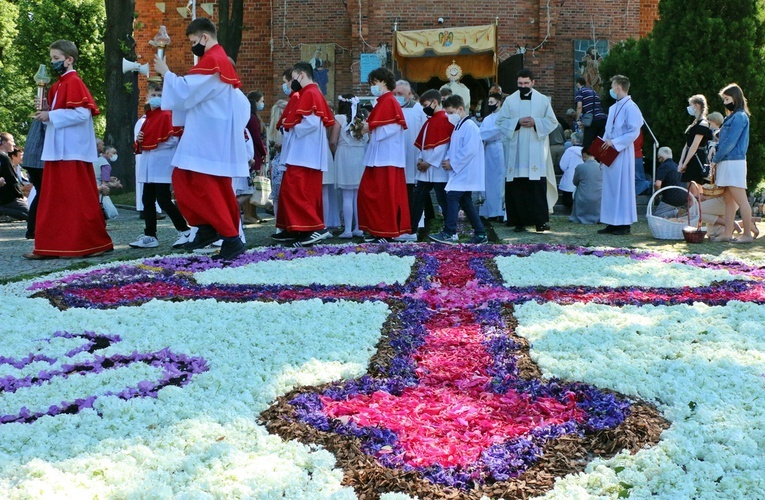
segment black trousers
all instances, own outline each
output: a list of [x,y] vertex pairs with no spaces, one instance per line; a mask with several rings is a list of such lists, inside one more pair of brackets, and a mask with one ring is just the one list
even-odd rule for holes
[[600,120],[593,120],[592,124],[588,127],[584,127],[583,134],[583,141],[582,146],[585,153],[593,141],[595,137],[599,136],[601,137],[605,134],[606,119],[602,119]]
[[145,235],[156,237],[157,233],[157,217],[155,201],[159,204],[160,208],[165,211],[178,231],[186,231],[190,229],[180,211],[172,200],[169,183],[145,183],[143,188],[142,199],[144,207]]
[[514,180],[505,183],[505,201],[507,213],[507,226],[540,226],[550,221],[547,200],[547,183],[545,177],[538,180],[531,180],[527,178],[515,178]]
[[42,193],[43,169],[37,168],[27,168],[27,171],[30,181],[34,187],[36,192],[34,199],[28,208],[27,229],[26,239],[34,239],[36,224],[36,217],[38,201]]
[[[412,226],[413,232],[417,232],[417,225],[424,212],[426,221],[432,220],[435,216],[430,195],[431,190],[435,189],[437,201],[445,217],[447,205],[445,187],[447,183],[441,183],[417,181],[414,191],[414,208],[411,212]],[[428,212],[428,207],[430,210],[430,215]]]

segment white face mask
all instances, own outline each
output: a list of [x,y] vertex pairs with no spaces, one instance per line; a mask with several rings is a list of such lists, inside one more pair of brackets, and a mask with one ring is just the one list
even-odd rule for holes
[[694,107],[693,105],[689,105],[687,108],[687,110],[688,114],[692,116],[696,116],[696,112]]
[[455,126],[457,126],[461,119],[461,118],[458,114],[454,113],[452,114],[448,114],[448,120]]
[[114,162],[116,162],[118,159],[118,155],[116,154],[112,154],[111,158],[109,158],[109,161]]
[[379,97],[383,93],[379,86],[377,85],[373,85],[375,86],[371,86],[370,89],[371,95],[375,97]]

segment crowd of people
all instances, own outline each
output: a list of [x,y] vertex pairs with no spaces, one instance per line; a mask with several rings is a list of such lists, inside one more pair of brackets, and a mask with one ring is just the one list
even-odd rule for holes
[[[410,84],[383,67],[371,71],[368,81],[375,105],[367,107],[353,94],[340,94],[336,111],[317,84],[312,64],[299,61],[282,74],[285,98],[274,103],[267,128],[257,114],[265,108],[265,98],[259,91],[244,95],[234,64],[217,41],[215,24],[203,17],[189,23],[186,33],[198,62],[184,77],[173,73],[161,57],[153,62],[158,78],[149,81],[144,114],[135,127],[137,201],[146,225],[143,234],[129,245],[134,248],[158,248],[157,220],[167,214],[179,235],[171,247],[199,251],[218,245],[220,259],[231,260],[245,251],[243,224],[261,221],[249,198],[254,194],[253,175],[270,171],[272,212],[277,220],[273,241],[292,246],[310,246],[333,236],[329,228],[343,226],[339,238],[363,237],[366,242],[418,241],[418,230],[435,217],[432,192],[444,217],[443,231],[428,236],[439,243],[458,243],[458,213],[463,211],[474,232],[469,244],[487,242],[483,219],[504,221],[520,233],[533,226],[538,233],[550,230],[550,213],[558,199],[571,210],[570,221],[586,224],[604,223],[601,234],[626,235],[637,218],[635,196],[646,189],[642,162],[642,113],[629,94],[630,80],[620,74],[611,79],[610,96],[616,101],[606,112],[597,93],[578,78],[575,105],[562,119],[554,114],[550,98],[536,90],[534,74],[526,68],[517,73],[517,90],[506,96],[498,86],[490,88],[482,120],[477,120],[464,100],[447,86],[415,95]],[[37,113],[28,138],[27,161],[10,133],[0,133],[0,214],[28,221],[27,237],[36,241],[28,259],[95,256],[114,249],[105,224],[105,196],[120,182],[110,174],[116,151],[95,137],[92,117],[100,112],[74,67],[79,53],[74,43],[61,39],[50,46],[51,66],[60,76]],[[700,186],[713,174],[717,185],[726,188],[721,202],[707,203],[715,240],[745,243],[759,235],[746,196],[746,152],[748,145],[749,110],[741,88],[732,83],[719,92],[728,116],[709,112],[704,95],[690,96],[687,111],[694,119],[685,131],[686,142],[677,164],[669,147],[661,148],[654,188]],[[664,193],[656,213],[676,217],[684,204],[679,193]],[[556,166],[564,174],[556,186]],[[697,187],[689,187],[694,195],[703,196]]]

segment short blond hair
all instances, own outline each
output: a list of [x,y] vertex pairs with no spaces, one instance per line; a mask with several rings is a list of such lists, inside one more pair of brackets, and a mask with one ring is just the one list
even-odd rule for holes
[[79,53],[75,43],[68,40],[62,40],[58,40],[52,43],[49,48],[51,50],[57,50],[63,53],[65,57],[72,57],[75,64],[78,58]]
[[724,120],[723,116],[720,112],[714,111],[707,116],[707,120],[710,122],[714,123],[719,126],[721,126]]

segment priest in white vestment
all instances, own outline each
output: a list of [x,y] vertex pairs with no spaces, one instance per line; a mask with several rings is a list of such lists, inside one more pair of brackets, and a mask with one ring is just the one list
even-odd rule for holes
[[557,189],[548,135],[557,128],[558,124],[549,98],[533,89],[534,83],[533,73],[526,68],[518,72],[517,83],[519,90],[505,99],[496,121],[497,126],[504,137],[503,142],[506,167],[505,202],[507,213],[507,224],[515,227],[516,232],[526,231],[524,227],[534,225],[538,233],[549,229],[549,215],[557,199]]
[[635,157],[633,143],[638,138],[643,122],[643,117],[641,111],[628,94],[630,85],[629,79],[621,74],[611,78],[611,95],[617,102],[609,108],[604,137],[605,144],[616,149],[620,153],[610,166],[601,165],[603,172],[603,181],[600,219],[608,226],[598,231],[599,234],[629,235],[631,224],[637,221],[635,189]]

